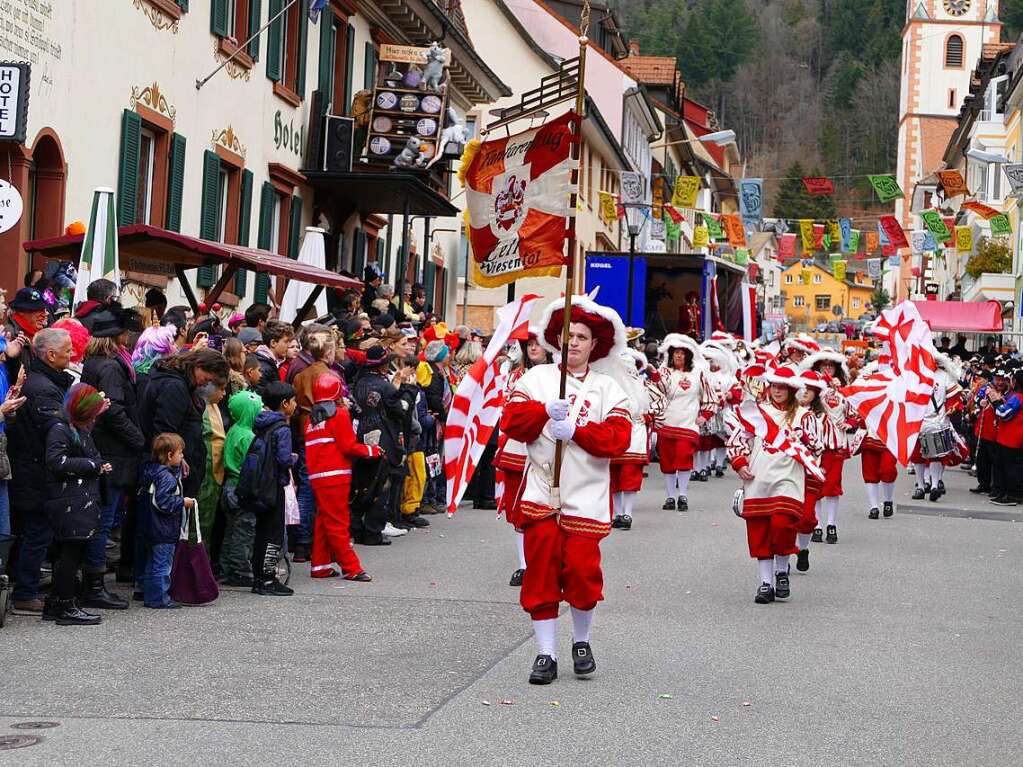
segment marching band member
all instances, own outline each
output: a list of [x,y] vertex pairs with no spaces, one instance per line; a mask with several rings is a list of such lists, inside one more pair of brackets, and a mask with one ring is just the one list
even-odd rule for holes
[[[741,402],[741,389],[736,378],[737,362],[735,354],[721,342],[712,340],[701,344],[701,352],[709,365],[707,376],[710,383],[712,397],[719,415],[723,416],[729,407]],[[723,477],[726,460],[724,439],[727,435],[722,431],[719,430],[700,435],[700,451],[697,455],[697,467],[705,479],[713,469],[717,477]],[[715,417],[710,423],[723,423],[722,419]],[[708,429],[705,423],[704,430]]]
[[712,413],[711,404],[713,400],[702,354],[696,342],[688,336],[673,333],[667,335],[659,348],[662,365],[649,379],[663,401],[663,410],[657,430],[660,467],[665,476],[666,488],[666,500],[662,508],[668,510],[688,511],[687,491],[699,438],[699,429]]
[[818,524],[812,531],[812,542],[823,541],[823,532],[820,525],[820,517],[825,517],[828,528],[834,528],[837,537],[837,516],[840,498],[843,493],[842,482],[843,466],[849,452],[847,432],[856,422],[856,415],[839,389],[851,382],[843,354],[829,350],[823,350],[803,359],[802,370],[818,372],[827,384],[819,397],[828,421],[827,428],[822,430],[823,450],[821,465],[825,478],[820,491],[818,505]]
[[[879,503],[883,500],[883,515],[887,518],[894,514],[894,488],[898,473],[897,459],[877,436],[868,431],[864,437],[860,446],[862,478],[865,484],[870,506],[868,518],[874,520],[879,519]],[[883,354],[875,361],[867,364],[860,371],[860,377],[867,377],[877,370],[890,365],[890,356]],[[837,543],[837,528],[829,524],[826,530],[825,542],[830,544]],[[866,428],[861,416],[856,413],[857,425]]]
[[[754,601],[760,605],[790,597],[789,557],[796,552],[796,525],[804,511],[804,466],[785,452],[766,446],[763,439],[741,428],[736,428],[730,435],[727,446],[730,463],[743,482],[742,515],[746,522],[750,556],[758,561],[759,584]],[[797,402],[796,392],[806,384],[792,366],[784,365],[763,375],[762,379],[768,384],[767,399],[759,406],[761,411],[790,441],[813,445],[813,416]]]
[[947,355],[939,353],[935,357],[938,366],[934,376],[934,389],[917,441],[910,459],[916,468],[916,486],[912,499],[919,500],[929,495],[929,501],[936,502],[945,492],[943,478],[944,465],[940,457],[955,449],[955,441],[950,439],[947,452],[934,456],[924,456],[923,435],[945,432],[951,437],[952,433],[949,416],[961,407],[962,399],[962,390],[958,381],[961,374],[959,367]]
[[[515,529],[519,561],[519,567],[511,576],[509,585],[513,587],[521,587],[526,567],[521,515],[519,509],[519,503],[527,455],[526,447],[522,442],[509,438],[507,434],[501,432],[497,454],[493,465],[504,473],[504,491],[500,501],[499,512],[503,510],[507,521]],[[521,357],[519,363],[508,375],[505,386],[505,402],[509,399],[517,382],[525,372],[536,365],[550,363],[550,355],[539,342],[539,329],[535,326],[531,326],[528,331],[528,340],[519,342]]]
[[649,462],[649,435],[648,426],[650,407],[650,398],[645,384],[646,368],[650,366],[644,354],[634,349],[628,349],[621,355],[626,371],[623,382],[629,401],[632,425],[630,444],[626,452],[611,459],[611,471],[610,490],[612,494],[614,514],[612,527],[625,530],[631,529],[635,499],[642,486],[644,468]]
[[[560,398],[561,364],[539,364],[520,377],[502,414],[501,430],[526,445],[527,459],[519,505],[524,531],[526,566],[520,597],[521,606],[530,614],[538,649],[529,680],[530,684],[549,684],[557,678],[557,650],[556,631],[560,602],[568,602],[572,612],[574,672],[581,677],[594,673],[596,666],[588,639],[596,604],[603,599],[599,543],[611,530],[610,459],[628,450],[632,428],[627,396],[618,383],[601,369],[613,370],[626,343],[624,327],[616,312],[577,294],[571,298],[569,343],[563,364],[568,372],[566,398]],[[543,328],[542,343],[552,353],[559,348],[564,316],[562,299],[548,306],[539,327]],[[558,441],[562,444],[559,488],[553,486]]]
[[816,340],[803,332],[794,336],[789,336],[783,341],[782,346],[781,358],[791,364],[799,366],[806,357],[820,352],[820,347]]

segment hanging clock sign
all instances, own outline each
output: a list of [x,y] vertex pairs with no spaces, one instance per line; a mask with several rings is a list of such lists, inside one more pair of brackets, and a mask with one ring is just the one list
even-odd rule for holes
[[0,233],[6,232],[13,228],[22,217],[23,209],[23,200],[18,190],[6,181],[0,179]]

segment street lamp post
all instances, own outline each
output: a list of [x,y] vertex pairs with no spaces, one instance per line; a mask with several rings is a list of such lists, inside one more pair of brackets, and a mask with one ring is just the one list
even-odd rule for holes
[[634,285],[634,263],[636,239],[639,233],[639,227],[629,224],[629,231],[630,244],[629,251],[626,312],[626,317],[625,321],[627,325],[632,326],[633,293]]
[[647,203],[622,203],[626,211],[626,219],[630,243],[628,257],[627,295],[626,306],[626,316],[624,320],[627,326],[632,326],[633,293],[634,279],[634,259],[636,252],[636,241],[647,219],[647,212],[652,206]]

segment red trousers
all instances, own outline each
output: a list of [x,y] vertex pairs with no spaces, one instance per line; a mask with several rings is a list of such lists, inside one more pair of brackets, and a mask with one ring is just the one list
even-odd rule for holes
[[625,492],[639,492],[642,487],[644,465],[636,463],[612,463],[610,470],[610,493]]
[[767,559],[776,555],[783,556],[799,553],[796,544],[796,529],[797,519],[788,513],[775,513],[745,518],[750,556],[756,559]]
[[523,489],[524,472],[506,469],[502,469],[504,476],[504,492],[502,506],[507,521],[517,530],[523,529],[524,520],[519,508],[520,495]]
[[821,458],[821,467],[825,475],[822,489],[820,493],[820,497],[836,497],[843,495],[842,482],[842,475],[845,458],[841,451],[833,450],[825,450]]
[[349,527],[349,505],[350,481],[346,481],[342,484],[326,486],[313,485],[317,514],[315,518],[313,544],[311,555],[311,577],[326,577],[332,563],[337,562],[340,566],[344,575],[355,575],[363,571],[361,563],[352,546]]
[[558,525],[556,518],[552,516],[528,524],[524,531],[525,556],[527,565],[520,594],[520,603],[533,620],[557,618],[561,600],[580,610],[592,610],[602,598],[603,577],[600,560],[599,539],[567,533]]
[[897,462],[895,456],[886,450],[862,449],[861,454],[862,481],[869,484],[881,482],[895,482],[897,478]]
[[804,493],[804,506],[803,515],[797,520],[795,529],[796,533],[800,533],[804,534],[811,533],[818,525],[818,521],[815,508],[820,496],[808,489]]

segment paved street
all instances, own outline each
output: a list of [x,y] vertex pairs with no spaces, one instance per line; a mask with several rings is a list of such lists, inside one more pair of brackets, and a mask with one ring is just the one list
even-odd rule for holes
[[[309,581],[302,565],[292,580],[297,596],[277,600],[229,590],[214,606],[162,613],[133,607],[129,615],[110,613],[99,628],[59,628],[15,616],[0,633],[0,735],[41,735],[39,745],[0,754],[0,764],[155,764],[570,765],[1018,765],[1023,752],[1020,590],[1023,511],[988,506],[964,492],[970,477],[951,471],[949,496],[939,503],[909,502],[910,478],[900,480],[898,500],[908,504],[890,520],[867,521],[858,465],[849,465],[837,547],[813,543],[810,574],[794,574],[790,603],[754,606],[755,568],[746,555],[743,525],[729,510],[735,475],[690,487],[690,513],[661,512],[661,477],[653,470],[630,533],[615,532],[604,546],[607,589],[593,629],[598,675],[583,683],[570,675],[568,618],[561,625],[562,678],[548,688],[525,683],[534,652],[528,623],[506,581],[516,562],[511,531],[490,512],[463,511],[381,549],[362,549],[372,585]],[[15,723],[40,720],[59,723],[47,730],[11,729]],[[962,516],[969,503],[989,518]],[[931,516],[937,508],[960,516]]]

